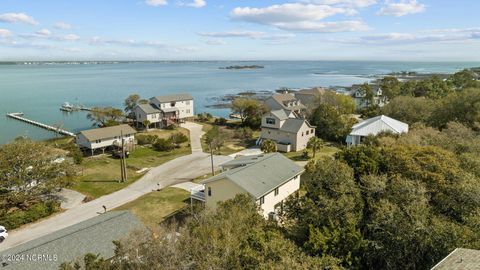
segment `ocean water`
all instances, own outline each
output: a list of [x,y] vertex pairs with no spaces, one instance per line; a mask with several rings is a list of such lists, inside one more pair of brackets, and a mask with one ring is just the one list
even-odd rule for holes
[[[86,112],[63,113],[58,109],[66,101],[91,107],[96,106],[115,106],[122,107],[123,100],[131,93],[138,93],[144,98],[160,95],[184,92],[189,92],[194,96],[196,113],[205,111],[220,116],[228,116],[229,109],[206,108],[216,99],[226,94],[234,94],[244,91],[273,91],[281,87],[298,88],[321,86],[349,86],[355,83],[362,83],[370,80],[371,75],[402,71],[416,71],[420,73],[452,73],[464,68],[480,66],[480,63],[426,63],[392,62],[331,61],[244,62],[151,62],[83,64],[74,65],[68,64],[0,65],[0,130],[0,144],[6,143],[19,136],[26,136],[38,140],[56,137],[54,133],[5,117],[7,112],[23,112],[27,118],[49,124],[61,125],[65,129],[76,132],[93,127],[92,123],[86,119]],[[227,70],[218,68],[233,65],[254,65],[264,65],[265,69],[245,70]]]

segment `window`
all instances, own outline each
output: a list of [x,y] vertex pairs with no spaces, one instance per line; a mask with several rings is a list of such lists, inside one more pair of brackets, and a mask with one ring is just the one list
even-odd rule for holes
[[268,124],[275,125],[275,119],[273,118],[266,118],[266,123]]
[[303,137],[304,136],[304,132],[302,132],[301,136]]
[[190,109],[187,109],[186,112],[188,114],[191,112]]
[[279,187],[278,187],[274,189],[274,194],[276,197],[279,193]]
[[175,107],[176,103],[177,102],[171,102],[170,105],[171,107]]
[[306,135],[309,135],[309,130],[307,130],[306,133]]
[[190,105],[190,101],[188,99],[186,102],[186,105]]
[[161,104],[161,107],[164,108],[165,108],[165,104]]
[[212,192],[211,187],[208,187],[208,196],[212,196]]
[[96,140],[95,143],[101,143],[103,141],[99,140]]
[[260,200],[260,205],[263,205],[265,202],[264,197],[261,197]]
[[314,129],[311,129],[311,133],[314,133]]

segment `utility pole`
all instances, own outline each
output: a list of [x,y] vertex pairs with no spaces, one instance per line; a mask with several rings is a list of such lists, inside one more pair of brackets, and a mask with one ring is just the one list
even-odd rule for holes
[[121,155],[122,167],[123,171],[121,172],[123,173],[122,178],[123,182],[127,182],[128,181],[127,176],[126,160],[125,153],[125,146],[124,142],[123,131],[121,131],[122,149]]
[[[121,177],[119,181],[119,183],[123,182],[124,180],[124,170],[123,165],[124,167],[122,155],[120,153],[120,161]],[[120,139],[122,140],[122,144],[121,147],[123,147],[123,131],[121,131]]]
[[214,167],[213,156],[213,152],[212,143],[211,141],[209,145],[211,157],[211,169],[213,177],[215,174]]

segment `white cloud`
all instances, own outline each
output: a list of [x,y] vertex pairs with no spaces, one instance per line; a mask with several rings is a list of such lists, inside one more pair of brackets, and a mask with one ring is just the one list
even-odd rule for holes
[[377,3],[377,0],[306,0],[305,2],[316,4],[329,5],[335,5],[351,7],[363,8],[366,7],[373,5]]
[[0,22],[13,23],[22,23],[34,25],[37,25],[38,23],[34,18],[24,13],[3,13],[5,14],[0,14]]
[[412,33],[390,33],[371,35],[361,37],[360,39],[355,41],[351,40],[346,42],[362,43],[373,44],[395,44],[418,43],[440,42],[463,41],[476,39],[480,38],[480,28],[469,28],[465,29],[441,29],[425,30]]
[[55,28],[63,30],[67,30],[72,29],[72,25],[64,22],[57,22],[54,26]]
[[11,31],[10,31],[6,29],[1,29],[0,27],[0,38],[4,38],[12,36],[11,35]]
[[148,5],[153,6],[163,6],[168,4],[167,0],[147,0],[144,2]]
[[206,4],[207,4],[205,0],[194,0],[190,2],[179,2],[180,7],[181,6],[185,6],[199,8],[206,6]]
[[35,32],[35,36],[36,35],[40,37],[47,37],[53,34],[52,33],[50,30],[44,28],[44,29],[39,30]]
[[[280,29],[290,31],[325,33],[341,32],[362,31],[368,30],[368,26],[363,21],[359,20],[332,21],[326,22],[323,19],[337,15],[345,15],[349,16],[355,14],[357,10],[344,6],[344,7],[319,4],[314,4],[310,3],[290,3],[279,5],[273,5],[268,7],[262,8],[239,7],[234,9],[231,13],[232,19],[273,26]],[[349,1],[345,0],[320,0],[319,3],[329,3],[333,4],[346,3],[361,5],[366,5],[372,2],[371,0],[357,1],[353,0]]]
[[266,34],[265,32],[249,31],[228,31],[224,32],[205,32],[197,33],[201,36],[209,37],[222,38],[243,37],[256,39],[265,36]]
[[226,45],[227,43],[227,42],[223,40],[218,40],[218,39],[216,40],[207,40],[205,43],[209,45]]
[[426,7],[425,5],[420,3],[415,0],[402,0],[399,2],[394,2],[390,0],[386,0],[384,8],[383,6],[378,13],[380,15],[392,15],[397,17],[424,12]]
[[81,38],[77,35],[73,34],[70,34],[66,35],[60,38],[61,40],[70,41],[76,41],[80,39]]

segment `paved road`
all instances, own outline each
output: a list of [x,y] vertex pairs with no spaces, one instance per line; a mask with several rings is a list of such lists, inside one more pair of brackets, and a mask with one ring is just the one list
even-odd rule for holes
[[[200,135],[201,137],[201,128],[199,129],[197,124],[191,123],[187,123],[186,128],[192,129],[191,136],[192,154],[172,160],[152,169],[145,175],[134,183],[123,189],[108,195],[103,196],[95,200],[74,207],[40,222],[28,225],[17,230],[9,232],[9,236],[0,246],[0,251],[10,248],[78,223],[98,215],[103,212],[103,206],[106,206],[108,210],[118,207],[154,190],[183,182],[190,181],[199,176],[207,174],[211,171],[210,155],[201,152]],[[214,163],[216,167],[220,164],[232,159],[231,157],[225,156],[214,156]],[[197,150],[200,144],[200,151]]]

